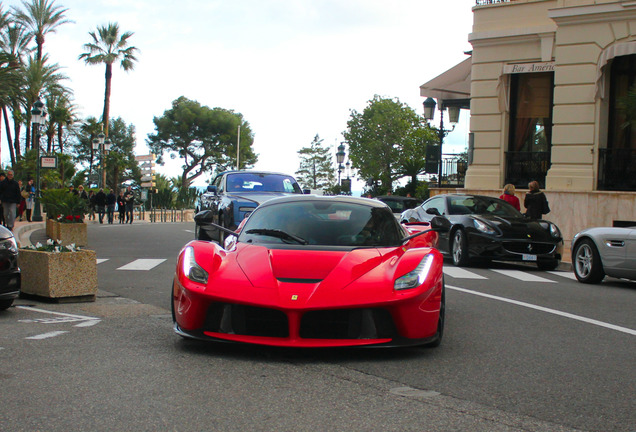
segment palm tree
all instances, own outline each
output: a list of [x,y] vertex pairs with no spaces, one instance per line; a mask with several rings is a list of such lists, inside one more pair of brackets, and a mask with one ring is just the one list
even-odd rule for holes
[[105,136],[108,136],[110,95],[111,91],[112,67],[115,62],[119,60],[122,68],[126,72],[134,69],[134,64],[137,60],[135,53],[139,50],[133,46],[128,46],[128,39],[134,34],[131,32],[124,32],[121,36],[118,23],[110,23],[106,26],[97,27],[97,32],[89,32],[93,42],[84,45],[86,52],[80,55],[79,59],[90,65],[101,64],[105,64],[105,89],[104,106],[102,118]]
[[64,127],[70,126],[75,119],[75,107],[71,101],[71,94],[69,90],[64,91],[53,91],[48,93],[45,102],[49,116],[49,122],[46,134],[48,138],[47,145],[47,153],[54,151],[54,137],[57,133],[59,152],[63,153],[63,135]]
[[45,36],[49,33],[55,33],[58,26],[67,23],[71,23],[71,20],[66,19],[65,14],[68,9],[58,6],[54,6],[54,0],[32,0],[30,4],[27,0],[22,0],[22,4],[25,10],[24,11],[14,6],[13,8],[15,19],[26,27],[35,38],[37,49],[37,53],[36,60],[41,61],[43,57],[43,47],[45,40]]

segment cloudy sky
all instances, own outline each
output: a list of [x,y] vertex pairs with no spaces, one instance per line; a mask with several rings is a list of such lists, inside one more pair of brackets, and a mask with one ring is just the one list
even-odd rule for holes
[[[423,98],[419,94],[419,86],[466,58],[464,52],[472,49],[467,39],[472,27],[472,0],[200,0],[91,0],[56,0],[55,4],[68,8],[67,15],[73,23],[64,25],[46,39],[44,48],[52,60],[64,68],[81,117],[102,115],[105,71],[102,66],[88,66],[77,59],[89,39],[88,32],[110,22],[117,22],[122,30],[135,32],[129,42],[140,50],[135,70],[127,74],[117,67],[113,74],[110,117],[119,117],[135,125],[137,133],[136,154],[147,154],[146,137],[154,131],[153,117],[162,115],[176,98],[183,95],[210,107],[220,107],[240,112],[250,124],[255,135],[254,147],[259,156],[256,168],[294,173],[298,168],[297,150],[310,144],[316,133],[333,149],[341,142],[351,110],[361,111],[375,94],[400,99],[421,114]],[[457,129],[446,138],[444,152],[460,152],[466,147],[468,132],[467,114],[463,112]],[[180,174],[180,162],[175,159],[157,170],[171,177]],[[5,137],[1,144],[3,164],[9,157]],[[22,2],[2,0],[5,10]]]

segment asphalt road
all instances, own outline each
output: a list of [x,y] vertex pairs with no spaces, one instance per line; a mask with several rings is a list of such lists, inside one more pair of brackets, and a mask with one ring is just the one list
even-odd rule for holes
[[501,264],[488,268],[457,269],[446,263],[447,321],[444,341],[438,349],[346,350],[299,351],[185,341],[172,333],[169,306],[170,281],[179,249],[194,236],[192,224],[138,224],[126,225],[89,225],[89,243],[98,255],[99,296],[95,303],[55,304],[24,300],[0,316],[0,378],[0,430],[86,431],[91,430],[326,430],[615,431],[636,431],[635,405],[636,383],[636,283],[610,280],[599,286],[581,285],[565,272],[545,273],[529,267]]

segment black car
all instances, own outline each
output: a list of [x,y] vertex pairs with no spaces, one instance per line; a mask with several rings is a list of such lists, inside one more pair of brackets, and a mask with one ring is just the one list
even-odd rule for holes
[[451,228],[448,232],[440,234],[438,246],[441,252],[450,255],[455,266],[467,266],[472,259],[514,261],[536,263],[539,269],[552,270],[557,267],[562,257],[563,249],[563,239],[560,231],[554,223],[544,220],[534,220],[526,217],[505,201],[488,196],[460,194],[443,194],[432,197],[417,208],[405,211],[400,218],[401,223],[418,222],[429,222],[435,215],[441,215],[451,221]]
[[412,209],[416,207],[422,203],[421,199],[414,198],[395,195],[384,195],[382,196],[377,196],[376,199],[381,201],[388,205],[391,209],[394,214],[400,214],[407,210]]
[[[216,176],[211,185],[207,186],[207,191],[199,198],[196,208],[197,213],[204,210],[213,210],[215,218],[212,222],[232,230],[236,229],[241,222],[260,204],[274,197],[292,194],[302,194],[303,192],[293,176],[281,173],[237,170],[225,172]],[[199,240],[217,240],[221,245],[225,238],[226,234],[210,225],[201,226],[195,223],[195,238]]]
[[20,270],[18,266],[18,249],[16,241],[11,231],[0,225],[0,310],[4,310],[10,307],[15,299],[19,296],[21,285],[21,277]]

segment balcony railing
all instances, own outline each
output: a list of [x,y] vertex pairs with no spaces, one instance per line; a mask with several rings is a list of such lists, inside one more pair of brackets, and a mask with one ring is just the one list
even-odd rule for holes
[[545,188],[545,180],[547,172],[551,165],[550,158],[550,152],[506,152],[506,170],[505,183],[512,183],[515,187],[524,189],[528,187],[529,182],[535,180],[539,183],[541,188]]
[[464,157],[454,154],[444,154],[442,158],[442,172],[441,181],[442,187],[449,187],[460,188],[464,187],[465,176],[468,165]]
[[598,190],[619,191],[636,191],[636,150],[632,149],[599,149],[598,186]]
[[513,2],[516,0],[476,0],[476,5],[480,6],[483,5],[488,5],[492,4],[505,3]]

